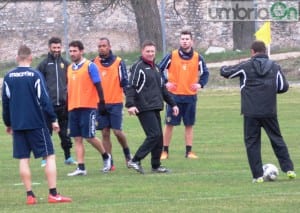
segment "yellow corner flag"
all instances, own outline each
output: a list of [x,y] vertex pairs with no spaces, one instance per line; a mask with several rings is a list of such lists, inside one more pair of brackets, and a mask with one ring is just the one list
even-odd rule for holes
[[269,45],[271,42],[271,25],[270,21],[266,21],[268,22],[265,22],[255,34],[257,40],[260,40],[264,42],[266,44],[264,45]]

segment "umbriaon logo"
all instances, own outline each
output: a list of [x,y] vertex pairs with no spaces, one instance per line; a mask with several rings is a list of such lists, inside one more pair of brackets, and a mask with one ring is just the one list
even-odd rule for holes
[[207,4],[207,20],[210,21],[272,21],[299,21],[299,9],[300,1],[276,1],[266,0],[265,2],[254,0],[245,1],[223,0],[209,0]]

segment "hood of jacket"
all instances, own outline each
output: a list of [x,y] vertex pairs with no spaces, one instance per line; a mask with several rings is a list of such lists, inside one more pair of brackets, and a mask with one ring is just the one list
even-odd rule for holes
[[259,54],[252,57],[252,62],[254,71],[260,76],[264,76],[269,73],[272,69],[274,62],[271,60],[269,60],[268,56],[264,54]]

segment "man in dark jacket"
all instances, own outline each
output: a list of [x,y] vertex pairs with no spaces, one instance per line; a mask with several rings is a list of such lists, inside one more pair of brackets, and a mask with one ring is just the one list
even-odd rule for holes
[[[72,147],[72,143],[70,138],[67,133],[68,125],[67,99],[67,81],[66,74],[69,63],[61,57],[61,53],[62,43],[60,38],[56,37],[52,37],[48,42],[49,48],[49,52],[47,57],[39,64],[37,68],[43,75],[45,79],[47,86],[48,92],[52,101],[55,112],[57,116],[60,127],[61,128],[58,134],[60,138],[61,142],[61,146],[64,152],[65,160],[65,164],[69,165],[77,163],[71,156],[70,151]],[[48,122],[48,127],[51,133],[52,133],[51,123]],[[41,166],[44,167],[46,162],[43,159]]]
[[259,183],[264,182],[261,153],[261,127],[263,127],[267,134],[271,142],[272,147],[280,165],[282,171],[287,173],[287,176],[291,179],[295,178],[296,174],[294,171],[293,163],[290,158],[287,146],[286,145],[281,134],[277,117],[277,93],[283,93],[287,91],[289,87],[289,85],[278,64],[268,58],[266,54],[266,48],[264,42],[260,41],[254,41],[251,47],[252,58],[249,60],[233,66],[225,66],[221,67],[220,74],[226,78],[231,78],[240,77],[241,98],[241,112],[244,116],[244,139],[249,163],[252,173],[254,183]]
[[128,162],[128,166],[143,174],[144,173],[140,161],[146,157],[151,151],[151,160],[152,172],[159,173],[165,173],[170,171],[161,165],[160,160],[163,144],[163,137],[160,112],[163,108],[163,101],[165,101],[172,107],[174,116],[178,115],[178,108],[165,87],[159,68],[154,64],[156,49],[155,44],[151,41],[145,41],[142,45],[142,55],[138,61],[131,67],[130,72],[129,86],[126,91],[126,106],[130,115],[137,115],[141,125],[146,135],[146,138],[143,143],[139,148],[133,158]]
[[62,196],[57,192],[56,185],[57,176],[55,156],[53,143],[45,122],[44,115],[48,116],[54,131],[59,131],[59,125],[46,89],[43,77],[37,70],[31,68],[32,58],[31,49],[25,45],[20,45],[17,56],[18,67],[8,72],[4,78],[2,92],[2,115],[7,133],[12,134],[13,142],[13,157],[19,160],[19,170],[20,176],[26,190],[27,198],[26,204],[31,205],[37,204],[38,200],[32,190],[32,183],[30,165],[30,156],[32,151],[35,158],[43,157],[47,162],[45,169],[45,174],[48,184],[49,189],[48,202],[51,203],[72,202],[71,198]]

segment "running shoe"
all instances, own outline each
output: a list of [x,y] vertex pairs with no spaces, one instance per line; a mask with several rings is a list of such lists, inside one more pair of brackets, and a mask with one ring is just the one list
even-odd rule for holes
[[50,194],[49,193],[48,199],[48,203],[59,203],[68,202],[72,202],[72,199],[68,197],[65,197],[59,194],[58,194],[55,196],[54,196]]
[[67,176],[83,176],[87,175],[87,171],[86,170],[82,170],[78,168],[76,170],[70,173],[69,172]]

